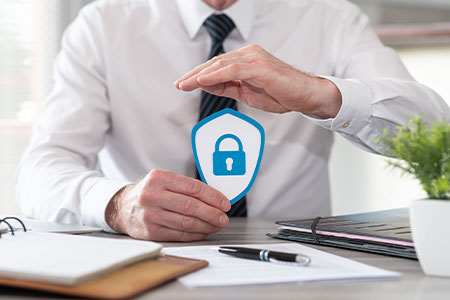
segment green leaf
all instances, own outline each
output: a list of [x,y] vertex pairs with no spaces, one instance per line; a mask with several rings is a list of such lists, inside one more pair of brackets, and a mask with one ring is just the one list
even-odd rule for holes
[[403,173],[412,175],[419,180],[423,188],[431,199],[441,199],[450,200],[450,124],[445,121],[433,123],[430,127],[422,117],[413,117],[406,126],[401,126],[397,127],[396,134],[392,135],[385,129],[382,136],[376,140],[387,148],[387,155],[400,160],[398,161],[388,160],[388,165],[394,168],[400,169]]

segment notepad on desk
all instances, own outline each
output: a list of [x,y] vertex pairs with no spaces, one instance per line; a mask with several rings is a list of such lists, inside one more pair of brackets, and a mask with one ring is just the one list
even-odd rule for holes
[[52,233],[30,232],[17,232],[13,234],[2,234],[0,241],[0,276],[4,277],[30,280],[67,285],[73,285],[85,282],[122,267],[145,259],[157,257],[160,253],[161,245],[156,243],[139,241],[126,241],[118,239],[100,238]]
[[153,242],[93,237],[53,233],[29,232],[20,231],[12,235],[10,231],[2,233],[0,239],[0,285],[48,292],[84,298],[109,299],[127,299],[183,275],[208,266],[208,261],[166,255],[160,256],[161,245]]

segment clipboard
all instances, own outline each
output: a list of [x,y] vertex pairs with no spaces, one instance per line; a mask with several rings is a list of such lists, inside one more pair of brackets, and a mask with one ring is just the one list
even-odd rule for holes
[[417,259],[411,232],[409,221],[409,212],[408,208],[396,209],[329,217],[287,221],[279,221],[275,223],[280,225],[278,233],[268,233],[267,236],[280,239],[342,248],[412,259]]
[[73,286],[61,285],[28,280],[15,279],[0,277],[0,285],[59,294],[77,297],[96,299],[127,299],[149,290],[176,278],[208,266],[208,262],[204,260],[200,260],[167,255],[153,259],[145,260],[135,264],[131,265],[88,282]]

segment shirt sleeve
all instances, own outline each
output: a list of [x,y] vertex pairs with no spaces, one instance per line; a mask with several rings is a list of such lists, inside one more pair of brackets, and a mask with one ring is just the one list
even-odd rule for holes
[[430,122],[450,119],[450,109],[441,97],[431,89],[415,81],[408,72],[395,51],[383,45],[371,28],[367,17],[356,6],[350,5],[342,9],[326,24],[327,28],[335,28],[328,39],[333,42],[329,45],[331,61],[335,67],[333,76],[320,76],[333,82],[341,92],[342,98],[342,107],[335,118],[326,120],[307,117],[316,124],[323,127],[337,132],[357,146],[371,152],[383,154],[387,150],[375,141],[383,132],[384,128],[393,133],[398,125],[405,125],[412,116],[422,116]]
[[19,166],[16,178],[16,197],[22,212],[27,216],[43,220],[89,225],[112,231],[105,221],[105,209],[113,195],[129,182],[118,179],[105,178],[102,173],[95,169],[97,154],[103,147],[106,133],[110,130],[108,91],[107,93],[102,55],[101,38],[93,9],[89,7],[82,11],[77,19],[64,34],[61,51],[58,56],[55,64],[54,87],[47,100],[40,118],[35,124],[31,141]]

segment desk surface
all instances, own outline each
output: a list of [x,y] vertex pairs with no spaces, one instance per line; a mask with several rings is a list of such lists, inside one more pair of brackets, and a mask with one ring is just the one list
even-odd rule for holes
[[[244,298],[259,299],[306,299],[310,300],[329,299],[343,299],[347,300],[354,299],[390,299],[394,300],[405,299],[450,299],[450,279],[424,276],[417,261],[321,246],[312,246],[312,247],[361,262],[374,266],[402,273],[401,279],[391,280],[347,281],[295,284],[296,283],[250,286],[188,289],[177,281],[171,282],[138,297],[135,299],[228,299],[240,299]],[[228,244],[271,243],[279,243],[283,241],[266,237],[266,232],[276,232],[277,228],[273,221],[261,220],[233,219],[223,231],[209,237],[204,241],[192,243],[164,243],[165,246],[209,245]],[[0,299],[64,299],[57,296],[46,295],[6,288],[0,288]],[[124,236],[111,235],[103,233],[94,233],[97,235],[120,238],[128,238]]]

